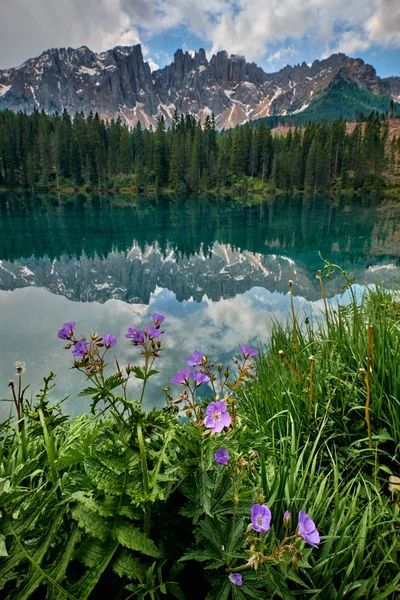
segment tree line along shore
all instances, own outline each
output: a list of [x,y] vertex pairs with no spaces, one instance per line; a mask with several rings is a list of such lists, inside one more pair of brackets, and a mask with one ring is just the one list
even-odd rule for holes
[[131,129],[119,120],[104,121],[96,114],[70,116],[65,110],[62,114],[47,115],[44,111],[30,114],[4,111],[0,113],[0,189],[53,190],[69,192],[98,190],[143,193],[166,191],[181,193],[197,193],[206,191],[261,194],[298,191],[308,193],[341,192],[380,193],[398,189],[400,176],[400,138],[398,121],[373,112],[368,118],[351,124],[339,119],[329,124],[313,122],[306,126],[272,129],[263,122],[241,126],[229,130],[217,131],[213,116],[207,116],[202,124],[192,116],[175,113],[170,128],[161,118],[155,128],[145,129],[139,122]]

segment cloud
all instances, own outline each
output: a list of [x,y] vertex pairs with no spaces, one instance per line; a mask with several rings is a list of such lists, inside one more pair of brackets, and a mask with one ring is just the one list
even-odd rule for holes
[[281,48],[273,53],[267,57],[267,62],[272,63],[274,63],[283,59],[286,59],[296,54],[296,50],[293,45],[289,47],[285,47]]
[[135,44],[140,41],[138,31],[127,13],[121,10],[120,0],[56,0],[0,0],[0,67],[17,66],[30,57],[39,55],[42,51],[50,47],[70,46],[75,47],[86,45],[95,50],[104,50],[117,45]]
[[[150,45],[154,36],[177,28],[200,37],[212,52],[225,49],[230,53],[244,54],[248,60],[278,61],[288,56],[302,44],[324,44],[328,50],[339,50],[351,53],[367,49],[374,44],[382,46],[400,46],[400,0],[290,0],[201,0],[136,0],[42,0],[0,0],[0,66],[13,66],[51,46],[78,46],[84,44],[97,51],[104,50],[119,44],[126,45],[142,42]],[[157,63],[152,52],[152,68]]]
[[399,0],[380,0],[377,9],[367,22],[365,27],[369,41],[385,46],[392,45],[400,46],[400,4]]
[[331,47],[326,50],[323,55],[323,59],[327,57],[333,53],[341,52],[351,56],[353,56],[358,52],[366,50],[371,46],[371,42],[363,36],[352,31],[346,31],[341,34],[339,39],[335,47]]

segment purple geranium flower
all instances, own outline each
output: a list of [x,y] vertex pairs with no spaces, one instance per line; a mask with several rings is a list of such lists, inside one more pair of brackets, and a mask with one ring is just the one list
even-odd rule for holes
[[255,531],[263,533],[268,531],[270,527],[271,517],[271,512],[267,505],[254,504],[251,509],[251,520],[253,528]]
[[146,331],[149,338],[151,340],[158,337],[163,333],[158,329],[155,327],[151,326],[147,328],[146,328],[145,332]]
[[106,347],[109,348],[116,344],[118,341],[118,340],[114,335],[110,334],[106,334],[103,336],[103,340],[104,342]]
[[191,374],[195,383],[196,388],[204,383],[208,383],[210,381],[210,377],[204,374],[197,371],[193,371]]
[[135,325],[131,326],[133,327],[129,327],[127,333],[125,334],[125,338],[132,339],[134,343],[142,343],[144,340],[144,335],[142,331],[137,329]]
[[285,527],[288,527],[291,519],[291,513],[287,510],[286,510],[283,517],[283,520]]
[[187,385],[188,383],[189,378],[190,374],[190,368],[185,368],[184,370],[180,371],[178,371],[176,375],[171,379],[171,383],[173,383],[179,385]]
[[68,339],[71,337],[76,326],[76,322],[66,322],[68,323],[64,323],[62,327],[58,332],[57,336],[61,339]]
[[222,401],[212,402],[207,406],[206,413],[206,417],[203,424],[214,432],[218,433],[222,431],[224,427],[228,427],[231,423],[231,418],[228,412],[226,412],[227,406],[226,402]]
[[77,357],[82,356],[84,356],[87,352],[87,346],[86,342],[83,338],[75,344],[71,351],[72,351],[73,356]]
[[154,313],[152,317],[155,325],[157,327],[163,322],[165,321],[165,316],[162,315],[158,313]]
[[258,350],[254,348],[250,348],[249,346],[241,344],[240,347],[241,350],[245,359],[255,356],[258,354]]
[[229,462],[229,452],[225,449],[221,447],[215,452],[214,456],[214,460],[218,463],[226,466]]
[[192,366],[197,366],[203,363],[203,356],[201,352],[197,350],[196,349],[188,359],[187,361],[187,365]]
[[300,511],[298,519],[298,533],[303,539],[307,543],[316,548],[318,543],[320,543],[320,537],[315,525],[311,518],[304,511]]
[[238,573],[232,573],[229,575],[229,579],[234,585],[241,586],[243,582],[242,577],[242,575]]

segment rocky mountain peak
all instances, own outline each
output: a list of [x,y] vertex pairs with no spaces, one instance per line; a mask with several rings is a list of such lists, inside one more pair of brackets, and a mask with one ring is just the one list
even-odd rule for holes
[[230,55],[224,50],[217,52],[208,61],[205,50],[201,48],[193,54],[177,49],[172,63],[152,73],[149,65],[144,59],[140,44],[131,46],[118,46],[105,52],[95,53],[86,46],[76,48],[50,48],[36,58],[29,59],[19,67],[0,71],[0,109],[31,111],[36,108],[52,113],[66,109],[71,113],[97,111],[102,118],[120,118],[131,126],[140,120],[144,126],[154,125],[162,114],[169,124],[175,110],[191,113],[202,119],[214,112],[218,127],[231,127],[255,119],[271,115],[294,114],[303,110],[338,77],[345,79],[366,90],[400,100],[400,79],[396,77],[381,79],[377,76],[374,68],[360,59],[352,59],[340,52],[322,60],[316,60],[309,66],[304,62],[294,66],[288,65],[276,73],[266,73],[261,67],[239,55]]

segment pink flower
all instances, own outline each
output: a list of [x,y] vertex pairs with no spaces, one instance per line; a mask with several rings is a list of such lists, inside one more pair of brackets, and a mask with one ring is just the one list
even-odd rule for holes
[[222,431],[224,427],[228,427],[231,423],[231,418],[229,414],[226,410],[227,406],[226,402],[222,401],[212,402],[207,406],[206,413],[206,417],[203,424],[213,432],[218,433]]
[[255,356],[258,354],[258,350],[254,348],[250,348],[249,346],[241,344],[240,347],[241,350],[245,359]]

